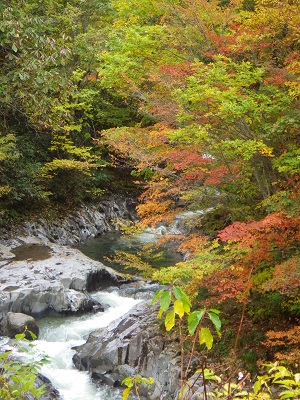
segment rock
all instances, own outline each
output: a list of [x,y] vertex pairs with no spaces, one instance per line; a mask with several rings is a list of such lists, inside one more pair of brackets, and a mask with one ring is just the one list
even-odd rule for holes
[[64,314],[89,311],[96,308],[87,292],[101,289],[128,281],[122,275],[98,262],[90,259],[77,250],[64,246],[77,243],[81,240],[104,233],[117,227],[117,221],[123,219],[134,219],[134,209],[129,199],[116,198],[104,200],[98,205],[83,206],[72,215],[55,221],[40,220],[35,222],[25,222],[22,227],[13,228],[9,231],[2,228],[0,233],[2,244],[0,242],[0,267],[1,271],[0,290],[0,321],[9,311],[26,313],[35,317],[41,317],[60,313]]
[[33,339],[28,331],[32,332],[37,338],[39,334],[39,329],[34,318],[26,314],[20,313],[9,312],[1,322],[0,326],[0,330],[1,334],[8,337],[13,338],[18,334],[26,333],[26,339],[31,340]]
[[14,258],[14,254],[5,246],[0,244],[0,261],[8,260]]
[[[48,315],[69,314],[79,312],[85,312],[93,310],[95,306],[100,306],[92,301],[88,292],[112,285],[116,285],[128,281],[122,275],[96,261],[92,260],[77,250],[49,243],[50,257],[39,261],[28,260],[12,261],[1,268],[0,295],[0,321],[9,311],[20,312],[39,318]],[[30,246],[34,241],[30,237]],[[27,237],[22,239],[26,243]],[[36,237],[35,242],[40,242]]]
[[[91,205],[83,206],[77,210],[71,215],[52,221],[42,219],[32,222],[33,221],[24,222],[21,228],[22,236],[37,237],[44,243],[54,243],[62,245],[73,245],[82,241],[88,238],[97,236],[118,228],[119,224],[118,221],[128,222],[130,220],[136,220],[133,203],[131,199],[118,197],[113,197],[102,201],[97,205]],[[4,232],[1,237],[7,236]],[[0,253],[1,256],[1,248]]]
[[153,377],[155,382],[152,386],[141,386],[141,394],[152,400],[159,398],[164,392],[164,399],[173,400],[178,389],[180,372],[180,362],[177,352],[177,347],[172,341],[168,341],[159,331],[156,308],[150,307],[148,302],[143,302],[138,305],[126,315],[110,324],[108,327],[100,329],[92,333],[85,344],[76,348],[76,352],[73,358],[75,366],[81,370],[88,370],[94,378],[117,387],[126,376],[131,376],[137,374],[147,377]]

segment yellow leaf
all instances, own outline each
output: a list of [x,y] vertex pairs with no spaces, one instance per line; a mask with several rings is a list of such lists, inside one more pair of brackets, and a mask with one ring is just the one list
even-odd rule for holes
[[206,343],[205,344],[208,350],[210,350],[212,347],[213,341],[213,337],[209,329],[207,328],[201,328],[200,332],[199,333],[199,343],[202,344]]
[[131,388],[129,387],[125,389],[124,390],[122,396],[122,400],[127,400],[129,396],[129,394],[131,390]]
[[183,302],[179,300],[175,300],[174,305],[174,310],[175,314],[177,314],[181,319],[184,314],[184,307]]
[[167,331],[169,331],[174,327],[175,323],[175,313],[173,309],[172,311],[171,311],[166,315],[165,322],[165,326]]

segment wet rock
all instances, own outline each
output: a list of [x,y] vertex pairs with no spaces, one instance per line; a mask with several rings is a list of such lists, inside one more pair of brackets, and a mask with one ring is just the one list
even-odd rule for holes
[[150,386],[141,387],[141,394],[152,400],[159,398],[164,392],[164,399],[173,400],[178,389],[180,369],[176,345],[164,337],[159,330],[158,322],[156,318],[157,311],[146,302],[142,302],[121,318],[111,323],[108,327],[97,330],[90,335],[86,344],[75,348],[76,352],[73,358],[75,366],[81,370],[90,371],[92,377],[116,386],[127,376],[138,374],[154,378],[155,383]]
[[26,314],[20,313],[9,312],[2,320],[0,326],[0,333],[5,336],[13,338],[18,334],[25,333],[26,339],[31,340],[33,339],[28,331],[32,332],[37,338],[39,334],[39,329],[34,318]]

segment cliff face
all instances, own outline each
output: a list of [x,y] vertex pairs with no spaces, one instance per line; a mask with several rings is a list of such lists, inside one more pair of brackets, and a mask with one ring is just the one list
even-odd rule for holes
[[23,236],[39,238],[43,243],[55,243],[61,245],[73,245],[82,241],[88,238],[103,234],[118,227],[118,221],[122,220],[124,221],[135,220],[134,206],[131,199],[119,197],[116,196],[102,201],[95,205],[88,205],[84,206],[65,217],[61,217],[55,220],[50,221],[42,218],[38,218],[33,221],[27,221],[17,227],[9,229],[2,229],[0,232],[0,243],[4,244],[11,248],[23,243]]

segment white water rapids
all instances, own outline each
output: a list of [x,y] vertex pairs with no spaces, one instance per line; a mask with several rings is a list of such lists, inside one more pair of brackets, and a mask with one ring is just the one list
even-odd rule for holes
[[72,361],[73,352],[72,347],[85,343],[89,333],[99,328],[107,326],[111,322],[126,313],[136,304],[141,301],[130,298],[120,296],[115,292],[98,292],[92,296],[103,305],[109,305],[109,308],[102,312],[80,316],[49,318],[42,319],[39,324],[40,330],[39,340],[35,341],[34,351],[42,352],[50,357],[51,362],[42,367],[41,373],[49,378],[55,388],[58,389],[63,400],[120,400],[122,396],[120,391],[105,386],[95,385],[90,378],[87,372],[76,370]]

